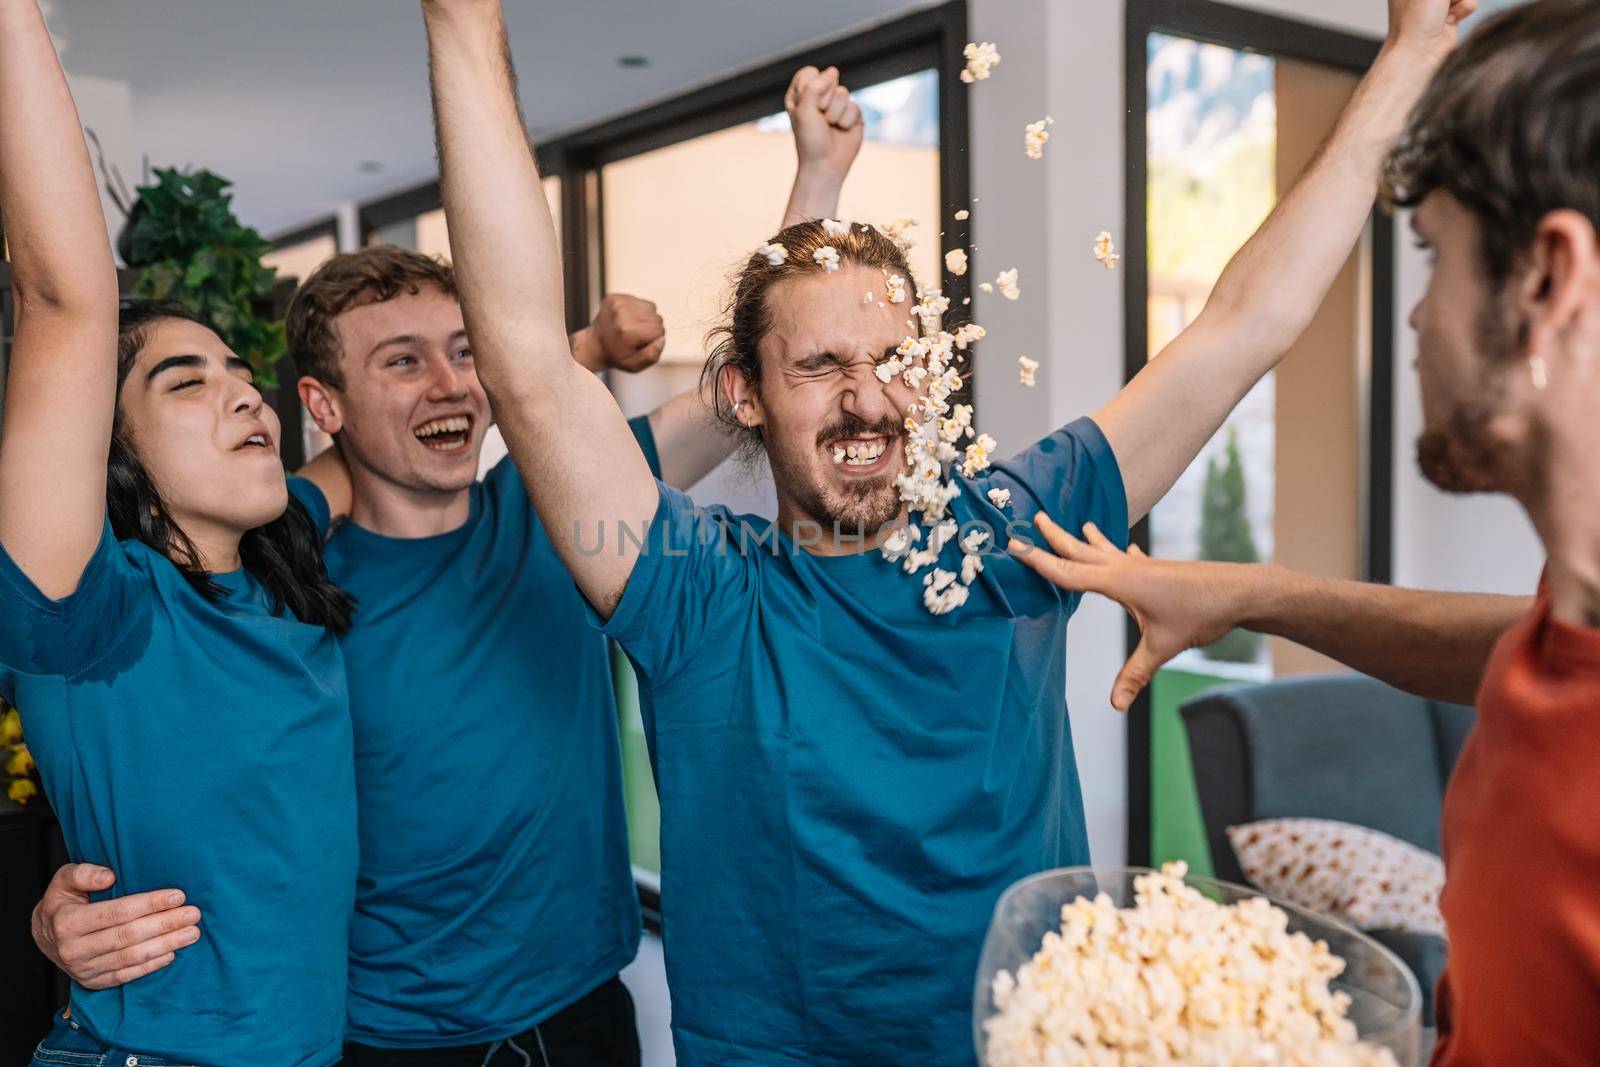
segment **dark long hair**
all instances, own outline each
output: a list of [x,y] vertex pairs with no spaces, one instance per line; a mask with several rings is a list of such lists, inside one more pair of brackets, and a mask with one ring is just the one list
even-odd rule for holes
[[[286,511],[273,521],[245,532],[239,547],[243,567],[265,587],[275,611],[287,608],[299,621],[323,627],[338,635],[349,630],[355,600],[327,576],[320,539],[313,521],[303,505],[291,493]],[[223,592],[203,565],[192,541],[172,517],[152,478],[131,447],[119,404],[114,423],[107,473],[107,508],[113,533],[120,540],[138,540],[170,559],[194,589],[212,602],[221,598]],[[211,328],[205,320],[177,301],[126,301],[120,307],[118,346],[118,394],[155,323],[175,318]]]

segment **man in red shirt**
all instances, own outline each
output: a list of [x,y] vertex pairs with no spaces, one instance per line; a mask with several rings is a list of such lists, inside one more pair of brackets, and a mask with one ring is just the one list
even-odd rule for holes
[[1269,566],[1161,561],[1119,551],[1091,527],[1081,541],[1038,516],[1056,554],[1012,545],[1037,571],[1066,588],[1099,592],[1123,603],[1142,625],[1143,640],[1114,685],[1113,703],[1124,710],[1161,664],[1186,648],[1208,644],[1237,626],[1292,639],[1394,684],[1432,698],[1478,703],[1479,717],[1449,784],[1442,821],[1447,880],[1441,903],[1451,941],[1447,971],[1439,986],[1436,1067],[1600,1064],[1600,4],[1592,0],[1537,0],[1487,21],[1446,61],[1412,116],[1406,136],[1390,161],[1390,181],[1402,204],[1417,207],[1413,227],[1435,259],[1430,288],[1414,311],[1425,422],[1417,453],[1424,475],[1449,492],[1506,492],[1524,507],[1549,554],[1545,578],[1534,600],[1424,592],[1311,578]]

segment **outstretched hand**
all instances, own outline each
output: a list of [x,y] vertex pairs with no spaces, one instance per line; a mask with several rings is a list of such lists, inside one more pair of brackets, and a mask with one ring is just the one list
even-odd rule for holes
[[839,83],[839,72],[834,66],[821,70],[809,65],[796,72],[783,100],[793,129],[800,169],[820,169],[842,180],[855,159],[863,142],[864,126],[859,106],[850,96],[849,90]]
[[1140,644],[1116,677],[1110,702],[1124,712],[1161,666],[1186,649],[1212,644],[1238,625],[1249,605],[1248,568],[1230,564],[1149,559],[1136,545],[1124,553],[1092,524],[1085,524],[1083,541],[1073,536],[1041,512],[1034,520],[1053,552],[1013,540],[1009,550],[1026,565],[1064,590],[1099,593],[1117,602],[1134,617],[1142,633]]
[[1391,44],[1412,48],[1424,54],[1437,56],[1450,52],[1460,41],[1460,24],[1476,12],[1480,0],[1389,0],[1389,40]]

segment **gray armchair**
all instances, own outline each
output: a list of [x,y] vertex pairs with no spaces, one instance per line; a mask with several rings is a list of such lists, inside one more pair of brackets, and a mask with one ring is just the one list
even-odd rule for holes
[[[1331,819],[1373,828],[1439,854],[1443,790],[1476,715],[1473,709],[1416,698],[1362,675],[1341,674],[1223,687],[1194,697],[1181,706],[1213,868],[1218,879],[1246,882],[1226,835],[1226,827],[1269,818],[1298,817]],[[1368,931],[1410,965],[1424,991],[1425,1024],[1432,1026],[1432,990],[1444,966],[1445,946],[1440,938],[1397,931]]]

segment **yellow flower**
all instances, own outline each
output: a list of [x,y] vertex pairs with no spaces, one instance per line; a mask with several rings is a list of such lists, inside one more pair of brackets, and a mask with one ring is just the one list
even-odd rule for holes
[[25,804],[29,798],[37,795],[37,788],[31,779],[21,778],[11,782],[7,791],[8,798],[17,804]]
[[17,744],[5,767],[6,773],[14,777],[22,777],[28,775],[35,766],[35,762],[25,744]]
[[12,708],[5,711],[4,715],[0,717],[0,743],[11,744],[19,741],[22,737],[22,729],[19,712]]

